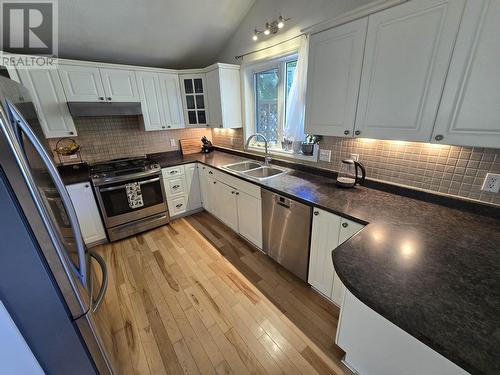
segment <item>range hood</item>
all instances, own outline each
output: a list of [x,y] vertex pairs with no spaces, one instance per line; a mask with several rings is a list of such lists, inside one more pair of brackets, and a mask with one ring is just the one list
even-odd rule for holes
[[68,107],[72,117],[95,117],[118,116],[138,115],[142,115],[141,104],[140,102],[67,102]]

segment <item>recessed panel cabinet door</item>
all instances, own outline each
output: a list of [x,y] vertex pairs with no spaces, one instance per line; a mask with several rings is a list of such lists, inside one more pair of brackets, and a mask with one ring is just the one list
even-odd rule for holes
[[56,70],[46,69],[19,69],[18,73],[22,83],[29,91],[32,97],[44,134],[48,138],[56,138],[72,136],[76,136],[77,134],[73,119],[70,114],[66,103],[66,99],[59,75]]
[[200,179],[199,178],[199,169],[196,163],[185,165],[185,169],[186,187],[187,189],[186,194],[188,202],[187,203],[188,209],[189,211],[197,209],[201,207]]
[[185,127],[182,105],[182,101],[178,75],[176,74],[158,74],[161,90],[162,99],[167,129],[176,129]]
[[306,133],[336,136],[352,136],[354,128],[356,111],[363,58],[367,24],[367,17],[311,36],[309,51],[307,101],[306,102],[306,120],[305,125]]
[[262,249],[262,213],[261,200],[243,192],[237,190],[238,222],[239,233],[260,249]]
[[105,93],[98,67],[68,65],[59,64],[58,69],[64,89],[66,95],[67,101],[74,102],[90,102],[105,101]]
[[158,74],[150,72],[136,72],[137,81],[140,97],[145,131],[166,129],[162,104],[162,98],[160,84]]
[[419,0],[406,3],[369,16],[368,29],[356,121],[356,136],[372,138],[428,142],[431,137],[450,61],[464,6],[464,0]]
[[106,98],[107,101],[122,102],[136,102],[140,101],[135,75],[133,70],[111,69],[102,69],[101,67],[100,71],[104,87]]
[[313,218],[311,244],[309,266],[309,271],[308,282],[316,289],[327,297],[331,297],[334,275],[334,270],[331,253],[338,246],[339,238],[339,231],[341,223],[341,218],[337,215],[315,208],[313,212]]
[[450,68],[433,135],[432,142],[438,143],[500,148],[500,9],[500,2],[496,0],[474,0],[467,3]]
[[80,224],[82,235],[86,244],[90,244],[105,240],[106,236],[97,205],[95,200],[90,182],[75,184],[66,186],[76,212],[79,224]]
[[216,209],[215,215],[223,222],[232,229],[238,233],[238,220],[237,201],[236,190],[233,188],[223,183],[216,181],[216,188],[213,190],[216,195]]

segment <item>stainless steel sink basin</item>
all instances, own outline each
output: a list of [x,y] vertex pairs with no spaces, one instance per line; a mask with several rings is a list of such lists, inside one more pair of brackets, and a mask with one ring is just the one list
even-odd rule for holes
[[244,161],[246,162],[241,162],[224,166],[223,168],[225,168],[233,171],[240,172],[247,171],[255,169],[262,167],[263,166],[259,163],[251,161]]
[[279,175],[287,173],[286,172],[286,170],[278,169],[280,168],[262,166],[264,167],[262,167],[243,172],[242,174],[259,180],[263,180],[268,178],[275,177]]

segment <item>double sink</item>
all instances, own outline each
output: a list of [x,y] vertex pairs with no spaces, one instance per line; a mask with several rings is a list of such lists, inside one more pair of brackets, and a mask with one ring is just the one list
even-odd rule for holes
[[223,166],[222,168],[230,171],[235,172],[248,177],[259,180],[264,180],[281,175],[287,173],[287,171],[283,169],[278,168],[264,165],[260,163],[253,161],[243,161],[245,162],[240,162]]

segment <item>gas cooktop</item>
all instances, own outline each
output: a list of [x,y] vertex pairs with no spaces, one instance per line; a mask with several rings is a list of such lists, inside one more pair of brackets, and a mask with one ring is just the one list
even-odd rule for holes
[[126,158],[114,159],[109,161],[96,163],[90,166],[90,176],[94,182],[99,181],[113,182],[114,179],[118,179],[121,181],[128,177],[132,178],[139,177],[143,174],[149,174],[162,171],[159,164],[152,160],[145,157],[134,157],[130,158]]

